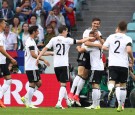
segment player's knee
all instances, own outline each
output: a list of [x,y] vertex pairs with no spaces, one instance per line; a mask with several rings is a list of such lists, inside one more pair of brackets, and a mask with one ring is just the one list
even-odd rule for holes
[[12,81],[12,79],[8,79],[10,80],[6,80],[5,84],[10,85],[11,85]]
[[108,84],[108,90],[110,91],[114,88],[114,84]]

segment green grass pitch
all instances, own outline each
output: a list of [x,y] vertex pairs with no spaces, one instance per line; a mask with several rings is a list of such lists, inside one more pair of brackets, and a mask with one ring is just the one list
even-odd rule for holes
[[100,110],[96,110],[92,109],[93,110],[88,110],[84,108],[72,108],[60,109],[56,109],[52,107],[53,108],[49,107],[51,108],[47,107],[34,109],[28,108],[29,109],[22,107],[6,107],[8,108],[3,109],[5,108],[0,108],[0,115],[135,115],[135,108],[125,108],[125,110],[121,112],[118,112],[117,113],[116,108],[101,108]]

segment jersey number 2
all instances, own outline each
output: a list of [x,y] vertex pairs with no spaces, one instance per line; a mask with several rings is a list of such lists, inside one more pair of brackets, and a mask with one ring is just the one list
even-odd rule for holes
[[115,41],[115,44],[119,44],[118,45],[114,51],[114,53],[121,53],[119,52],[118,51],[118,50],[120,46],[120,41]]
[[[58,47],[57,55],[64,55],[65,53],[65,44],[56,44],[56,47]],[[63,50],[63,52],[62,53],[59,51]]]

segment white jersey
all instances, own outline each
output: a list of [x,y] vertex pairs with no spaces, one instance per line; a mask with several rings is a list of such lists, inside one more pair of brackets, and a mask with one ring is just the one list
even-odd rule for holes
[[[89,34],[92,30],[92,28],[89,28],[85,30],[83,34],[83,38],[89,37]],[[101,32],[97,30],[97,31],[100,37],[101,36],[102,36]],[[81,46],[81,47],[85,47],[84,42]]]
[[68,56],[70,45],[74,44],[74,39],[68,37],[66,38],[63,36],[56,36],[58,37],[53,37],[46,46],[49,50],[50,49],[53,47],[54,53],[54,67],[69,66],[69,60]]
[[126,52],[126,47],[128,43],[132,43],[132,39],[128,36],[124,34],[120,33],[115,33],[117,34],[113,34],[108,37],[103,45],[104,46],[105,46],[109,48],[109,57],[108,62],[109,60],[109,66],[114,66],[127,67],[128,69],[129,64],[127,50]]
[[[91,70],[98,70],[101,71],[99,70],[103,71],[104,69],[104,65],[102,59],[102,53],[101,49],[100,49],[97,47],[86,47],[88,46],[85,47],[86,51],[89,51],[90,53],[90,60]],[[92,42],[96,44],[100,43],[97,39],[95,42]]]
[[[0,32],[0,46],[4,46],[2,47],[6,50],[5,40],[3,31],[1,34]],[[0,64],[6,64],[6,58],[1,52],[0,55]]]
[[38,49],[36,44],[33,38],[29,37],[26,41],[25,46],[25,70],[38,70],[38,67],[36,65],[36,59],[32,57],[32,56],[30,52],[30,50],[34,50],[36,55],[38,55]]
[[[88,37],[89,37],[89,34],[92,30],[92,28],[89,28],[85,30],[83,34],[83,38]],[[97,31],[100,37],[101,36],[102,36],[101,32],[97,30]]]

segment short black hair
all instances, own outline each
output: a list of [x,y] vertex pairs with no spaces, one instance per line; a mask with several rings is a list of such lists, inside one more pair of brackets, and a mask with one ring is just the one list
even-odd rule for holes
[[127,29],[127,25],[126,21],[121,21],[120,23],[119,21],[118,28],[122,31],[126,31]]
[[30,27],[29,27],[28,31],[30,35],[34,33],[32,32],[36,32],[38,30],[38,26],[32,26]]
[[102,21],[98,18],[96,17],[92,19],[92,22],[97,21],[101,22]]
[[33,16],[34,17],[37,19],[37,16],[34,12],[32,15],[31,13],[30,20]]
[[67,30],[67,27],[65,25],[61,25],[58,29],[58,32],[61,33],[62,33],[62,32]]

